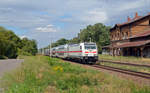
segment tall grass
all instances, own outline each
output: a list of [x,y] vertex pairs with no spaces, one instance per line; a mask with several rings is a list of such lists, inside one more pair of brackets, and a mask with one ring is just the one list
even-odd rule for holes
[[24,56],[25,61],[20,68],[19,68],[15,71],[14,71],[10,74],[6,74],[2,79],[3,81],[1,85],[5,90],[5,93],[146,93],[150,92],[150,91],[147,86],[134,84],[132,81],[128,80],[124,80],[112,75],[111,75],[87,68],[83,68],[79,65],[71,64],[63,61],[59,59],[46,57],[44,56]]

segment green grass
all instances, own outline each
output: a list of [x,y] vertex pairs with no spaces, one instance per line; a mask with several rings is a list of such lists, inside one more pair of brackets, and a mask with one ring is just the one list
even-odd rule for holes
[[112,75],[87,68],[84,68],[77,64],[73,64],[65,62],[59,59],[46,57],[44,56],[22,56],[24,57],[20,57],[25,59],[25,61],[20,68],[17,69],[10,74],[6,74],[3,78],[2,80],[1,87],[5,89],[5,93],[150,93],[150,89],[148,89],[148,86],[135,84],[131,81],[129,80],[125,80]]
[[99,55],[99,59],[102,60],[107,60],[114,61],[127,62],[132,63],[145,64],[149,64],[150,66],[150,58],[146,58],[136,57],[129,56],[127,57],[121,56],[117,56],[103,55]]

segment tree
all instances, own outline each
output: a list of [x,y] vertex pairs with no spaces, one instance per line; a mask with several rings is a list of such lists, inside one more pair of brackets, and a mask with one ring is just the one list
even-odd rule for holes
[[89,25],[85,28],[80,30],[80,33],[79,31],[78,36],[73,38],[74,39],[68,40],[67,40],[63,38],[59,40],[54,43],[52,43],[52,47],[57,47],[55,46],[63,45],[67,43],[77,43],[84,42],[88,42],[93,41],[91,42],[96,42],[96,43],[98,47],[99,53],[101,53],[102,49],[102,47],[110,44],[109,29],[111,28],[108,26],[106,26],[101,23],[98,23],[94,25]]
[[23,38],[21,42],[22,47],[21,48],[19,53],[23,55],[35,55],[37,53],[38,49],[37,48],[37,44],[35,40],[30,40],[27,38]]
[[15,58],[19,55],[21,54],[25,55],[23,54],[28,55],[35,55],[37,52],[37,45],[35,40],[30,40],[26,38],[21,40],[14,32],[6,29],[2,27],[0,27],[0,59],[5,58]]
[[16,58],[18,54],[17,51],[17,47],[19,46],[20,38],[17,36],[11,31],[4,29],[6,28],[0,27],[0,58],[6,58],[4,57],[12,58]]
[[92,42],[96,42],[98,46],[99,52],[101,52],[102,48],[102,46],[105,46],[110,44],[109,31],[110,27],[108,26],[106,26],[101,23],[98,23],[96,24],[92,26],[93,25],[88,25],[85,29],[81,30],[78,37],[79,37],[80,41],[85,42],[90,42],[90,39]]
[[[58,40],[54,43],[52,43],[52,47],[57,47],[55,46],[63,45],[68,43],[68,40],[64,38],[62,38]],[[47,49],[49,47],[48,45]]]
[[80,39],[77,37],[74,38],[68,41],[68,43],[73,44],[80,43]]

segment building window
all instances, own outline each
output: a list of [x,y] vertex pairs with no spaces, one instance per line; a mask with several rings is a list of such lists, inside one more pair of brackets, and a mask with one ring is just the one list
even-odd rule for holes
[[126,40],[128,37],[128,32],[126,32],[125,37]]
[[125,35],[123,31],[122,34],[122,39],[125,39]]
[[119,39],[119,32],[118,34],[118,41]]
[[114,35],[112,35],[112,40],[114,40]]

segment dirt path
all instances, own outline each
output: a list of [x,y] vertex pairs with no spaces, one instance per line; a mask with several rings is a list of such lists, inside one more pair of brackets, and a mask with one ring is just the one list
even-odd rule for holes
[[[23,62],[25,61],[22,59],[10,59],[6,60],[0,60],[0,78],[3,76],[5,72],[8,72],[16,68],[21,65],[22,61]],[[3,89],[1,87],[0,89],[0,93],[4,93]]]
[[8,72],[16,68],[21,65],[21,63],[25,60],[21,59],[10,59],[6,60],[0,60],[0,77],[2,77],[2,75],[6,72]]

